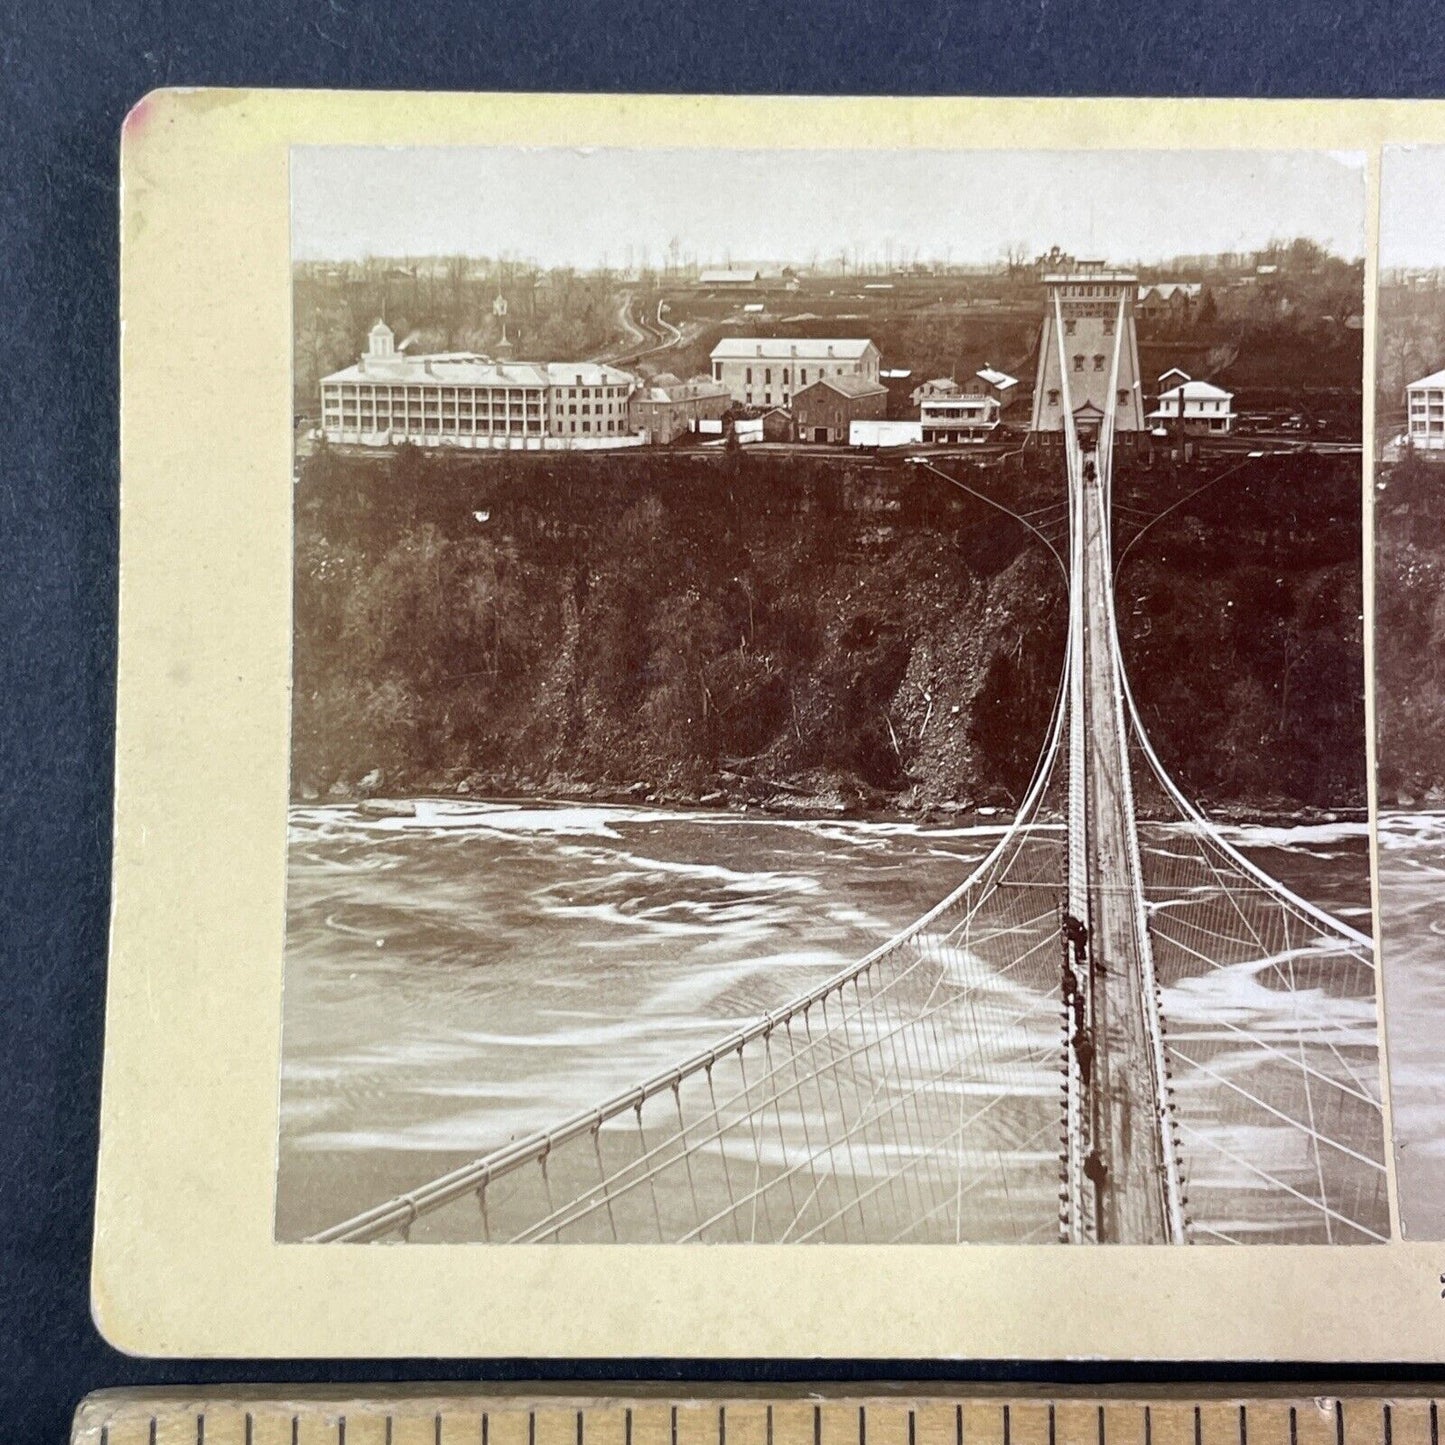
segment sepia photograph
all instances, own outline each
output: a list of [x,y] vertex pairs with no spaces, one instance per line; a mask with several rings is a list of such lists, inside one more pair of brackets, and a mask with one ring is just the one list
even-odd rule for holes
[[[1333,151],[684,150],[299,146],[291,149],[293,609],[290,773],[274,1238],[313,1243],[1370,1244],[1391,1239],[1371,879],[1364,643],[1365,156]],[[1391,252],[1383,218],[1377,417],[1394,419],[1379,482],[1379,735],[1385,987],[1405,1232],[1441,1225],[1441,1154],[1426,1125],[1443,1086],[1426,1031],[1445,783],[1432,669],[1441,560],[1433,482],[1445,464],[1445,253]],[[1439,196],[1439,151],[1404,187],[1413,201]]]
[[1445,628],[1445,371],[1445,147],[1394,147],[1382,151],[1376,365],[1375,692],[1377,745],[1380,930],[1400,1229],[1407,1239],[1445,1239],[1445,1144],[1439,1123],[1445,1103],[1445,1060],[1439,1047],[1445,1007],[1439,957],[1445,926],[1445,669],[1441,662]]

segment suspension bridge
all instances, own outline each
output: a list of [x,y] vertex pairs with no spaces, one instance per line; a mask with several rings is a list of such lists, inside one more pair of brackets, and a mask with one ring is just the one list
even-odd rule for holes
[[1062,399],[1066,534],[1056,540],[1034,528],[1068,577],[1068,633],[1062,681],[1036,771],[1012,823],[970,877],[905,931],[823,984],[637,1086],[313,1236],[315,1243],[468,1238],[488,1242],[1014,1242],[1018,1243],[1383,1242],[1389,1234],[1371,939],[1291,892],[1239,852],[1175,785],[1149,743],[1123,667],[1114,610],[1110,495],[1122,364],[1135,370],[1132,318],[1119,294],[1104,407],[1074,408],[1058,289],[1043,339]]

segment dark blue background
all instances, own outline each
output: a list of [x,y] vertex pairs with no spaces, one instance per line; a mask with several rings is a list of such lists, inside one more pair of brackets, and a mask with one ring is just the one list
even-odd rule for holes
[[[1094,0],[906,0],[885,4],[735,0],[702,8],[680,0],[577,0],[574,4],[238,0],[225,6],[167,0],[94,5],[0,2],[0,339],[0,808],[0,1345],[0,1431],[19,1441],[62,1441],[73,1405],[86,1390],[111,1384],[241,1380],[499,1379],[772,1378],[1139,1378],[1160,1372],[1037,1366],[1013,1371],[932,1365],[694,1366],[646,1362],[147,1363],[118,1357],[89,1323],[87,1278],[106,949],[113,724],[117,485],[116,265],[117,137],[124,112],[148,88],[176,84],[550,90],[1430,97],[1445,84],[1445,9],[1435,0],[1391,4],[1157,0],[1131,7]],[[1176,1377],[1270,1378],[1280,1370],[1172,1370]],[[1336,1369],[1297,1372],[1315,1379],[1362,1373]]]

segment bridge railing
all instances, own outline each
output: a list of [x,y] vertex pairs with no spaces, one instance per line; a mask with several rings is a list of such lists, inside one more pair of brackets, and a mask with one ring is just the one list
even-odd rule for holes
[[[398,1237],[445,1215],[437,1237],[544,1238],[954,1238],[962,1232],[964,1200],[977,1204],[991,1238],[1056,1228],[1055,1176],[1024,1217],[1006,1218],[1010,1188],[988,1156],[1006,1153],[1033,1158],[1013,1170],[1037,1169],[1039,1139],[1060,1129],[1056,1103],[1038,1113],[1058,1066],[1057,938],[1064,887],[1062,808],[1048,805],[1066,710],[1060,684],[1044,748],[1014,820],[962,884],[909,927],[816,987],[670,1067],[547,1129],[508,1144],[312,1236],[312,1242],[359,1242]],[[448,1207],[476,1201],[470,1225]],[[977,1156],[965,1180],[960,1161]],[[1027,1119],[1028,1150],[1017,1135]]]

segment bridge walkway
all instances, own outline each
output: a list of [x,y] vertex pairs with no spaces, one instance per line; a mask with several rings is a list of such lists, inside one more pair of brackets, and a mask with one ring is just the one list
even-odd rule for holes
[[1094,1237],[1102,1241],[1167,1242],[1174,1237],[1162,1182],[1166,1158],[1172,1145],[1159,1104],[1163,1090],[1155,1072],[1153,975],[1139,876],[1132,797],[1127,781],[1128,760],[1110,605],[1111,558],[1101,482],[1094,466],[1085,464],[1082,494],[1083,648],[1087,822],[1090,1033],[1094,1056],[1091,1086],[1085,1090],[1094,1150],[1085,1166],[1094,1187]]

